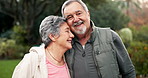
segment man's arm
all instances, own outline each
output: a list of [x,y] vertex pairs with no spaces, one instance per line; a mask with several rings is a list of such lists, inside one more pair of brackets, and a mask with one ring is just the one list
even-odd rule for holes
[[128,53],[121,39],[117,33],[113,31],[112,30],[113,42],[113,43],[115,47],[117,54],[116,52],[117,56],[117,60],[119,68],[119,70],[123,78],[136,78],[136,75],[134,65],[133,65]]

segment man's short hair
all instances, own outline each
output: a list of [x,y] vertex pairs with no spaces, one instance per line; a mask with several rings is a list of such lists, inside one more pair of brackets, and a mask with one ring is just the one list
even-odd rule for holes
[[85,11],[88,11],[88,9],[85,3],[81,0],[68,0],[64,2],[62,6],[61,12],[63,17],[64,17],[64,11],[65,7],[72,3],[73,2],[77,2],[83,7]]

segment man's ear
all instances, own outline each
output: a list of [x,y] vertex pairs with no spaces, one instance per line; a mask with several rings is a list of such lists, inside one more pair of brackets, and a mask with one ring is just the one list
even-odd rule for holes
[[88,15],[90,16],[90,11],[88,11]]
[[55,41],[55,36],[53,34],[49,34],[48,37],[53,41]]

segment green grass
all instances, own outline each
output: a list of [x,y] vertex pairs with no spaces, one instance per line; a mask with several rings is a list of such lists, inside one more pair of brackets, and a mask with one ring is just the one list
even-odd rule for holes
[[12,76],[13,71],[15,67],[19,62],[21,60],[0,60],[0,78],[11,78]]

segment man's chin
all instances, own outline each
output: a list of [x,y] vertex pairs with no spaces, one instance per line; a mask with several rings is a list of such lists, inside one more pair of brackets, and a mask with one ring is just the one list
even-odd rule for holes
[[85,34],[86,30],[86,28],[84,28],[78,31],[76,31],[77,34],[81,34],[81,35]]
[[75,31],[76,34],[81,35],[85,34],[85,31]]

